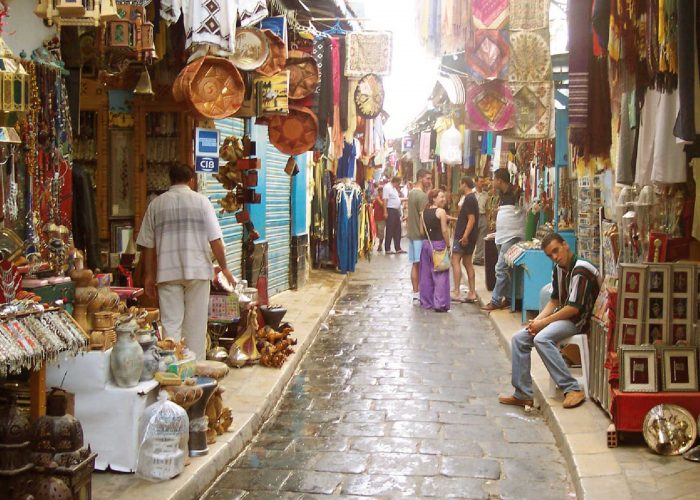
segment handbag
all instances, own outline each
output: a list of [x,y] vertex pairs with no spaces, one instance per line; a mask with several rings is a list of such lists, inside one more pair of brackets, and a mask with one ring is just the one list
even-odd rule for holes
[[432,251],[432,255],[433,267],[434,272],[442,272],[450,270],[451,263],[450,254],[448,248],[446,248],[443,250],[435,250],[431,240],[423,217],[423,213],[421,213],[421,220],[423,227],[424,231]]

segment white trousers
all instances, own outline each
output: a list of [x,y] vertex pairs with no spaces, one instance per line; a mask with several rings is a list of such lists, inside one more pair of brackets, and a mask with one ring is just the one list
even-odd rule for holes
[[197,360],[206,360],[206,339],[210,285],[210,280],[178,280],[158,284],[158,292],[161,320],[166,336],[171,337],[179,342],[183,337],[187,346],[196,356]]

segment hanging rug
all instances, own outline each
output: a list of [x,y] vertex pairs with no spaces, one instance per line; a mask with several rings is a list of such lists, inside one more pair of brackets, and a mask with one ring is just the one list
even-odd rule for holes
[[515,107],[512,92],[506,83],[500,80],[492,80],[480,84],[476,83],[468,87],[466,101],[466,115],[465,119],[467,128],[471,130],[488,131],[501,131],[515,126]]

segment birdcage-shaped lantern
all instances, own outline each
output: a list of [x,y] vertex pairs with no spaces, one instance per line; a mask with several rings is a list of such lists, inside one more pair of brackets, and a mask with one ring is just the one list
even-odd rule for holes
[[0,38],[0,83],[1,87],[0,98],[0,111],[5,112],[22,112],[26,111],[29,97],[28,86],[28,74],[21,63],[15,58],[13,53],[2,38]]

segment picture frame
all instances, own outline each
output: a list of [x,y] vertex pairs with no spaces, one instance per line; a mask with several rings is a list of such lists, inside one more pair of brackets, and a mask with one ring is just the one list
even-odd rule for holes
[[122,221],[115,221],[111,222],[111,242],[110,246],[111,252],[118,255],[124,253],[130,240],[135,237],[133,222],[130,220],[126,220]]
[[621,263],[618,267],[619,282],[617,288],[617,300],[616,315],[617,319],[616,332],[616,341],[618,347],[625,345],[640,345],[644,342],[646,333],[645,324],[647,301],[646,295],[647,289],[647,265]]
[[665,347],[661,350],[662,365],[662,391],[698,391],[697,355],[697,350],[693,347],[684,347],[671,346]]
[[651,346],[623,346],[619,348],[620,368],[620,390],[623,392],[657,392],[658,388],[657,375],[657,351],[655,347]]

